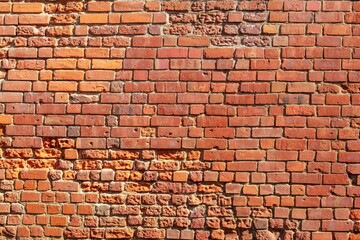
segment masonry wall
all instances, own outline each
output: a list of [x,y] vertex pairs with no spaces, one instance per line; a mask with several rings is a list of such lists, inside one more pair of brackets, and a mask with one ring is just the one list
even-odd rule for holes
[[360,140],[360,2],[356,1],[168,1],[46,1],[34,0],[25,2],[0,0],[0,53],[1,59],[0,84],[0,154],[0,235],[5,238],[30,239],[39,238],[112,239],[253,239],[262,240],[285,239],[360,239],[360,186]]

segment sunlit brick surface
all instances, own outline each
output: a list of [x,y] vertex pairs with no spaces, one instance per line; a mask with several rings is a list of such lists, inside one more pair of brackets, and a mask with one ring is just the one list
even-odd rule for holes
[[33,0],[24,2],[0,0],[0,155],[0,239],[170,239],[307,240],[360,240],[360,186],[360,138],[360,1],[280,1],[276,0],[176,1],[47,1]]

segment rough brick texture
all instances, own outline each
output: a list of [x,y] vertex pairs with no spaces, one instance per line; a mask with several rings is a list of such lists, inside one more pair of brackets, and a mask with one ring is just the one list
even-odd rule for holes
[[186,239],[299,240],[360,239],[360,140],[360,1],[282,1],[278,0],[174,1],[88,1],[0,0],[0,81],[1,85],[0,100],[0,238],[35,239],[71,238],[76,239]]

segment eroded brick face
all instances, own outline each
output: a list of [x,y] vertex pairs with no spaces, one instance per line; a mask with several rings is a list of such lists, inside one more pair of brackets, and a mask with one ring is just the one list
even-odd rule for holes
[[241,240],[310,239],[360,239],[360,201],[359,197],[360,167],[360,1],[284,1],[277,0],[175,1],[26,1],[0,0],[0,62],[1,66],[0,119],[0,235],[5,238],[78,239],[237,239]]

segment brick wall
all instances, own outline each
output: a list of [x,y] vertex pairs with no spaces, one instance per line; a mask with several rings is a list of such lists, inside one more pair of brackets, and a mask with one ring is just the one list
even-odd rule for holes
[[289,239],[360,239],[360,186],[360,137],[360,1],[233,1],[54,1],[31,0],[27,2],[0,0],[0,6],[0,79],[0,148],[0,226],[1,235],[8,238],[48,238],[213,239],[255,239],[260,240]]

